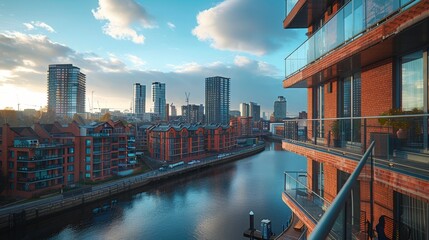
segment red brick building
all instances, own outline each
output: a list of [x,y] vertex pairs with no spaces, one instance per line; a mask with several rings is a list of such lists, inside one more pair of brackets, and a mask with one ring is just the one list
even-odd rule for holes
[[1,171],[4,189],[0,194],[15,197],[28,198],[38,196],[67,187],[73,187],[80,181],[96,181],[111,177],[122,170],[134,167],[136,163],[134,137],[130,133],[129,128],[121,122],[108,121],[85,126],[81,126],[74,122],[65,126],[58,123],[50,124],[36,124],[32,127],[10,127],[7,123],[1,127],[0,156]]
[[233,134],[237,137],[241,137],[252,136],[252,126],[253,120],[252,122],[252,117],[236,117],[230,119],[230,127],[232,128],[233,132]]
[[235,139],[232,130],[229,126],[213,125],[201,126],[203,125],[181,125],[177,126],[167,125],[158,125],[152,128],[147,128],[148,134],[148,147],[150,156],[153,158],[161,161],[174,162],[185,160],[186,161],[203,157],[208,153],[229,151],[235,147]]
[[[307,173],[296,176],[295,183],[306,185],[307,201],[312,195],[312,204],[303,207],[300,197],[291,195],[292,187],[283,193],[283,199],[311,233],[323,213],[333,200],[357,165],[359,159],[372,140],[376,141],[374,152],[376,165],[375,169],[372,199],[370,195],[371,183],[366,177],[360,177],[345,208],[343,230],[338,230],[339,238],[368,238],[381,216],[386,218],[386,234],[390,239],[408,236],[412,239],[429,239],[429,205],[428,100],[429,38],[429,0],[414,1],[336,0],[325,1],[300,0],[287,2],[287,15],[283,22],[284,28],[306,28],[308,39],[286,58],[286,76],[282,86],[286,88],[307,88],[308,116],[306,138],[301,142],[284,139],[283,148],[307,157]],[[407,114],[407,118],[388,118],[384,115]],[[320,211],[306,211],[313,206]],[[286,179],[293,180],[292,175],[285,175]],[[298,180],[305,175],[307,180]],[[320,199],[317,204],[314,198]],[[372,222],[372,226],[365,223]]]

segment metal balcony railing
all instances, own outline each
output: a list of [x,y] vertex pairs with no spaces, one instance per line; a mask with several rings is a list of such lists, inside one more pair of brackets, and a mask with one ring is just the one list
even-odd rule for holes
[[[388,0],[384,1],[374,0],[351,0],[345,5],[328,21],[301,45],[285,58],[285,74],[286,78],[305,67],[309,64],[319,59],[338,47],[349,41],[361,36],[364,31],[383,21],[388,17],[407,8],[409,5],[421,1],[419,0]],[[291,0],[286,0],[288,14],[297,1]]]
[[429,159],[428,142],[429,114],[412,114],[408,115],[377,116],[365,117],[341,118],[305,119],[284,120],[284,141],[309,147],[331,152],[334,154],[344,155],[358,160],[371,141],[375,140],[374,154],[377,166],[386,167],[424,179],[429,179]]
[[[373,208],[374,204],[373,197],[373,188],[372,190],[374,176],[373,161],[372,151],[373,151],[375,144],[373,140],[370,145],[362,157],[357,166],[340,190],[332,203],[323,215],[311,234],[309,239],[368,239],[368,234],[366,226],[367,220],[373,227]],[[361,209],[355,209],[355,206],[359,206],[355,203],[356,198],[359,201],[368,201],[370,205],[370,212],[369,219],[366,219],[366,213],[363,221],[360,220],[362,215],[362,209],[364,205],[360,206]],[[364,181],[368,182],[369,192],[368,197],[361,194],[354,195],[352,191],[355,186],[362,185],[363,180]],[[346,201],[352,202],[351,207],[347,206]]]

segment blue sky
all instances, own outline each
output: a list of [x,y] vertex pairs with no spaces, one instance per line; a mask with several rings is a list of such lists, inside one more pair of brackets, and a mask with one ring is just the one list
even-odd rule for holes
[[306,109],[306,89],[282,89],[282,82],[284,71],[284,58],[305,40],[304,30],[285,30],[281,27],[284,16],[284,1],[272,0],[235,0],[213,1],[189,0],[173,1],[161,0],[101,0],[97,1],[79,0],[68,1],[48,0],[33,1],[27,0],[2,1],[0,7],[0,109],[7,107],[17,108],[19,102],[22,108],[38,108],[46,105],[46,72],[49,64],[62,63],[70,63],[81,68],[87,77],[87,100],[94,90],[94,107],[99,107],[123,110],[131,107],[132,83],[139,82],[147,86],[147,94],[146,109],[150,109],[150,84],[154,81],[166,82],[167,101],[179,107],[185,103],[185,92],[190,92],[190,102],[197,104],[204,103],[204,78],[217,75],[231,77],[231,109],[239,109],[239,103],[253,101],[260,104],[263,112],[272,112],[274,102],[279,95],[285,96],[288,101],[288,112],[292,115]]

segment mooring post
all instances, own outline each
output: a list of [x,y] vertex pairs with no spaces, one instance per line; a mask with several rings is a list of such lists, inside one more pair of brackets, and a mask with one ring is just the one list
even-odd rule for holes
[[250,240],[253,240],[254,239],[253,236],[255,228],[254,227],[254,215],[253,211],[251,211],[249,212],[249,216],[250,228],[249,226],[250,234]]

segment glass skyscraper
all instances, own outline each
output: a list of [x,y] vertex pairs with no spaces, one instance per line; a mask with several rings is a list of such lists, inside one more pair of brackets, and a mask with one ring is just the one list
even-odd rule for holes
[[230,96],[230,78],[216,76],[214,77],[209,77],[205,79],[205,97],[206,119],[206,123],[214,123],[229,124],[229,118]]
[[152,82],[152,109],[153,113],[157,114],[161,120],[165,120],[166,118],[166,90],[165,83],[156,82]]
[[71,64],[54,64],[49,66],[48,73],[48,110],[54,112],[56,116],[72,118],[75,113],[84,113],[85,111],[86,75],[81,73],[79,68],[74,66]]
[[139,83],[134,83],[133,86],[133,113],[136,114],[141,115],[145,113],[146,95],[146,86]]

